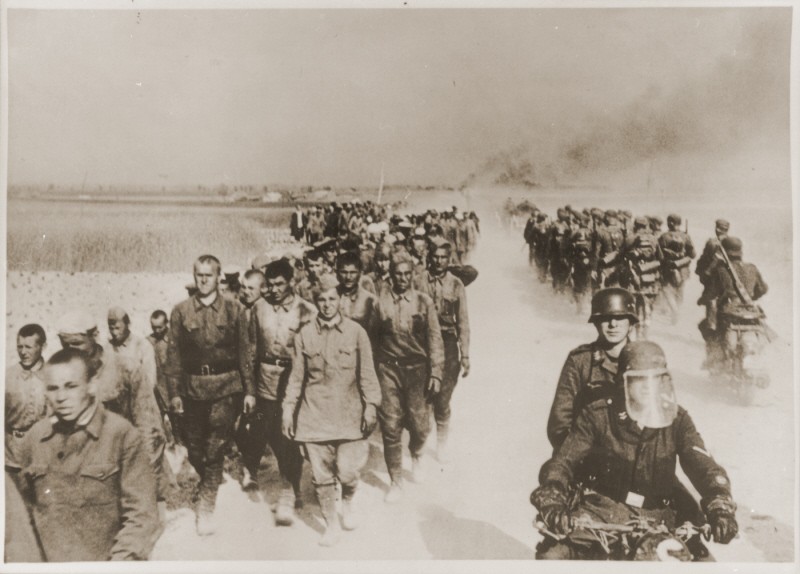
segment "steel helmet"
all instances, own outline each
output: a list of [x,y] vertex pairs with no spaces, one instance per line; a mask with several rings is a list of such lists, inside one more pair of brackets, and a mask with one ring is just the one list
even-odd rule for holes
[[591,306],[591,314],[588,322],[594,322],[599,319],[605,317],[626,317],[630,319],[632,323],[638,322],[634,297],[628,290],[618,287],[612,287],[599,290],[595,294],[592,299]]
[[621,379],[625,395],[625,403],[627,414],[643,428],[665,428],[672,424],[678,413],[678,406],[671,377],[668,370],[665,355],[661,347],[655,343],[648,341],[635,341],[627,344],[620,353],[618,363],[617,380]]

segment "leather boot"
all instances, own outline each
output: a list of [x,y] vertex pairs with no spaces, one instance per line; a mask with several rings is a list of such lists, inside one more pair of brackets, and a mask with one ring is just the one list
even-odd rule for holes
[[336,508],[336,489],[335,485],[325,485],[316,487],[316,492],[322,514],[326,522],[326,529],[322,537],[319,541],[320,546],[331,547],[338,543],[341,536],[341,526],[338,514]]

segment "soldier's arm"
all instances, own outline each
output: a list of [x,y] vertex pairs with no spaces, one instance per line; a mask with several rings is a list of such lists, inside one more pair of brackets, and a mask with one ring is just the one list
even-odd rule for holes
[[163,420],[155,398],[155,392],[152,381],[148,380],[143,374],[141,365],[138,365],[128,373],[129,383],[133,397],[133,422],[145,441],[150,455],[150,461],[157,467],[161,461],[166,440],[163,425]]
[[164,374],[166,379],[168,392],[170,400],[181,395],[182,391],[181,386],[181,382],[183,375],[183,371],[180,354],[182,314],[177,306],[171,311],[170,322],[170,335],[168,343],[166,361],[164,368]]
[[428,337],[427,337],[430,366],[430,376],[441,381],[442,380],[444,364],[444,348],[438,316],[438,314],[432,301],[429,297],[422,297],[425,306],[427,325],[428,323]]
[[567,436],[573,423],[575,404],[580,384],[580,370],[574,357],[570,354],[564,364],[557,385],[547,424],[547,436],[554,449],[558,448]]
[[731,490],[730,481],[726,472],[713,458],[706,449],[703,441],[688,413],[681,408],[674,425],[678,455],[681,467],[695,488],[701,494],[703,509],[713,498],[721,496],[731,498]]
[[685,232],[685,255],[691,259],[694,259],[696,256],[696,250],[690,236]]
[[381,393],[374,365],[371,344],[366,331],[359,326],[357,342],[359,355],[359,374],[358,378],[360,395],[364,404],[371,404],[379,407],[381,400]]
[[158,515],[156,503],[156,483],[153,471],[149,463],[146,450],[140,439],[133,429],[129,429],[123,438],[121,455],[119,461],[120,498],[119,503],[122,517],[120,529],[115,538],[111,553],[111,560],[146,560],[155,544],[158,533]]
[[600,410],[590,407],[582,410],[560,448],[557,449],[553,457],[542,466],[539,475],[539,484],[558,483],[566,493],[573,480],[575,469],[590,451],[596,439],[600,434],[594,420]]
[[236,319],[237,344],[239,368],[245,395],[255,396],[255,385],[254,381],[255,371],[255,345],[252,337],[251,328],[254,313],[252,313],[249,321],[247,315],[243,306],[237,314]]
[[306,378],[306,366],[304,354],[304,348],[303,333],[302,331],[295,336],[293,346],[293,357],[291,370],[282,404],[283,412],[295,412],[299,400],[302,393],[303,384]]
[[768,286],[763,279],[761,274],[757,267],[753,266],[755,275],[754,291],[752,299],[756,300],[760,298],[768,292]]
[[459,344],[462,357],[469,357],[470,335],[470,331],[466,291],[463,284],[460,280],[456,282],[456,293],[458,302],[456,322],[458,331]]

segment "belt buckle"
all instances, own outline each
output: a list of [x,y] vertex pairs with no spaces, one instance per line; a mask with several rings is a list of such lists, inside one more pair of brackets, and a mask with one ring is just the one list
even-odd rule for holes
[[25,434],[25,431],[17,430],[18,429],[13,429],[12,431],[12,435],[16,438],[24,438]]
[[207,376],[212,374],[210,365],[205,364],[200,366],[200,375],[203,376]]

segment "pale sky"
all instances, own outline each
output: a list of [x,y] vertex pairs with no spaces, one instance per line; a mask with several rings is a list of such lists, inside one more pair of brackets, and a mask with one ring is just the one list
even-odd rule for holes
[[387,182],[457,185],[496,154],[517,153],[570,177],[597,168],[623,170],[658,157],[732,157],[749,142],[769,142],[769,156],[787,157],[784,168],[788,175],[790,9],[733,9],[330,10],[136,11],[9,10],[9,183],[102,184],[252,184],[376,185],[384,162]]

